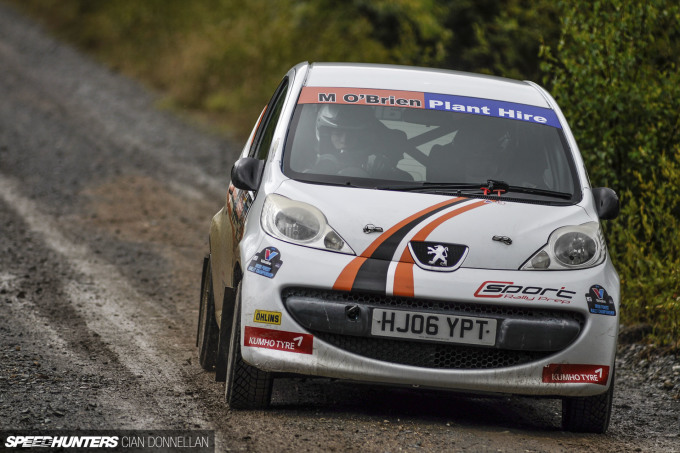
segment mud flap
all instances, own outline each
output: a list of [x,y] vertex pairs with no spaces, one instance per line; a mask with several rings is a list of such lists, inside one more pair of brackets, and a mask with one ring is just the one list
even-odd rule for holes
[[216,371],[215,378],[216,382],[226,382],[227,363],[229,350],[229,345],[232,327],[234,313],[235,299],[235,291],[233,288],[225,287],[220,324],[218,346],[215,370]]
[[203,313],[202,314],[203,308],[201,300],[203,296],[205,280],[205,275],[207,271],[207,267],[210,259],[209,255],[206,255],[203,261],[201,283],[201,290],[199,298],[199,309],[197,330],[196,339],[196,347],[200,346],[199,345],[200,331],[202,327],[202,323],[201,321]]

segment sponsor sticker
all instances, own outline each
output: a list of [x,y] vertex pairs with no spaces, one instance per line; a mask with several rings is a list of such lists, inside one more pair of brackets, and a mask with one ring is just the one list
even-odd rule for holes
[[244,346],[249,347],[256,347],[297,353],[306,354],[313,354],[313,335],[301,333],[246,326],[245,331]]
[[607,383],[609,374],[609,366],[582,364],[549,364],[543,368],[542,382],[547,383],[586,383],[604,385]]
[[247,268],[248,271],[270,278],[274,278],[283,263],[281,259],[281,255],[279,251],[276,247],[268,247],[253,256]]
[[613,299],[601,285],[593,285],[586,295],[586,299],[590,313],[611,316],[616,316],[616,311]]
[[425,93],[425,109],[443,110],[487,116],[510,119],[533,123],[545,124],[558,128],[562,128],[554,111],[550,109],[522,104],[479,98],[428,93]]
[[305,87],[302,91],[298,102],[299,104],[316,103],[348,104],[388,106],[397,107],[424,108],[424,93],[418,92],[377,89],[343,88]]
[[553,302],[565,304],[569,304],[576,292],[568,290],[563,286],[558,288],[518,285],[513,282],[493,281],[486,281],[481,284],[474,294],[474,297],[481,298],[492,298],[519,299],[528,301],[547,302]]
[[523,104],[480,98],[432,93],[377,89],[329,87],[304,87],[299,98],[298,104],[349,104],[415,108],[433,110],[440,110],[516,120],[525,122],[543,124],[558,128],[562,127],[556,114],[552,109]]
[[281,324],[281,312],[268,311],[260,310],[256,310],[254,316],[253,322],[270,324],[279,325]]

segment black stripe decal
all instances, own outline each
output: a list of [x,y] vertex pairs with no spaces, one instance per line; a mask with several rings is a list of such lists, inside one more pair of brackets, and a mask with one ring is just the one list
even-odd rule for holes
[[386,294],[387,277],[390,264],[399,245],[408,233],[425,220],[434,215],[453,206],[469,201],[469,199],[461,199],[444,205],[417,218],[402,227],[394,233],[382,243],[375,250],[362,265],[357,273],[356,277],[352,286],[352,291],[364,291],[377,292],[382,294]]

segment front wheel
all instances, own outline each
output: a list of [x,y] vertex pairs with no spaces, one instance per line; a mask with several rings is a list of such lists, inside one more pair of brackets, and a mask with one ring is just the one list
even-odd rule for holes
[[241,292],[239,283],[237,290],[232,329],[230,341],[226,380],[226,400],[231,409],[265,409],[270,405],[273,382],[272,373],[266,372],[252,366],[243,361],[241,354],[241,324],[240,320],[241,306]]
[[613,370],[611,379],[611,383],[608,391],[600,395],[588,397],[573,397],[563,398],[562,405],[562,425],[564,430],[575,432],[602,433],[607,431],[610,421],[615,383],[615,374]]

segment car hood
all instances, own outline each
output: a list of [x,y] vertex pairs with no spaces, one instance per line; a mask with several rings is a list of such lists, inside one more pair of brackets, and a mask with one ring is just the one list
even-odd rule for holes
[[[506,201],[495,201],[428,194],[319,185],[287,180],[275,191],[280,195],[314,205],[324,213],[330,225],[351,247],[357,255],[396,261],[405,259],[409,240],[466,245],[469,251],[461,267],[516,270],[540,248],[546,244],[551,233],[557,228],[568,225],[577,225],[596,220],[578,205],[554,206]],[[364,232],[367,226],[380,227],[382,231]],[[510,240],[500,241],[498,237]]]

